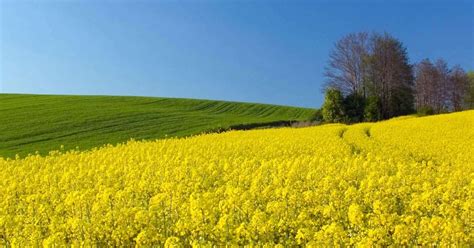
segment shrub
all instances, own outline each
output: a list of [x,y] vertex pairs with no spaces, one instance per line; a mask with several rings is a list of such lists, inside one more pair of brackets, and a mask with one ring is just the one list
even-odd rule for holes
[[345,118],[344,117],[344,111],[343,98],[342,94],[339,90],[332,88],[330,88],[326,90],[325,101],[322,108],[322,116],[324,121],[329,123],[338,122],[343,122]]
[[310,121],[317,122],[322,122],[323,120],[323,118],[322,109],[316,109],[312,116],[311,117]]
[[423,106],[423,107],[418,108],[417,113],[418,116],[422,116],[433,115],[434,113],[434,111],[432,107],[427,106]]
[[365,101],[364,97],[359,95],[360,94],[351,94],[344,98],[344,112],[346,116],[347,121],[351,123],[360,122],[362,122],[364,118],[364,115]]
[[381,119],[380,106],[380,101],[378,97],[373,96],[367,98],[364,110],[364,119],[367,121],[377,121]]

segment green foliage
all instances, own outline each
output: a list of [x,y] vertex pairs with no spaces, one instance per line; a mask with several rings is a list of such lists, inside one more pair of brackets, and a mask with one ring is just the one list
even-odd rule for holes
[[379,34],[374,35],[374,45],[369,66],[369,81],[375,85],[368,87],[374,90],[370,96],[377,96],[379,99],[380,113],[383,120],[397,116],[409,114],[413,112],[414,104],[414,95],[412,89],[414,79],[412,67],[409,62],[407,51],[402,42],[387,33]]
[[364,97],[358,94],[350,94],[344,98],[344,112],[348,122],[353,123],[358,122],[362,122],[364,119],[364,115],[365,101]]
[[42,154],[46,154],[50,151],[59,149],[62,144],[65,150],[76,149],[88,149],[106,144],[116,144],[130,140],[157,139],[168,137],[179,137],[202,133],[211,130],[221,129],[225,130],[234,125],[244,124],[271,123],[277,121],[308,120],[313,113],[312,109],[260,104],[188,99],[139,97],[84,96],[32,95],[0,94],[0,156],[11,157],[18,153],[22,156],[38,151]]
[[322,108],[322,116],[324,121],[328,123],[333,123],[337,122],[342,123],[355,123],[365,121],[377,121],[382,119],[381,106],[381,102],[379,98],[375,96],[370,96],[366,98],[358,94],[351,94],[345,97],[342,94],[339,90],[332,88],[328,88],[326,91],[325,101]]
[[[365,115],[371,120],[380,120],[413,113],[414,105],[414,93],[413,89],[414,79],[412,66],[409,62],[407,50],[401,41],[387,33],[374,33],[370,35],[367,32],[348,34],[337,42],[334,49],[331,53],[328,66],[326,67],[327,87],[338,89],[346,96],[344,100],[344,120],[350,123],[363,121]],[[374,97],[368,105],[365,111],[366,102],[369,97]],[[329,115],[329,120],[334,119],[334,112],[333,116]]]
[[313,113],[313,115],[312,115],[310,120],[313,121],[322,122],[323,120],[323,118],[322,109],[316,109]]
[[399,116],[412,114],[415,112],[414,107],[414,97],[413,90],[409,87],[401,87],[393,89],[390,100],[390,103],[389,101],[392,116],[390,117]]
[[325,101],[322,108],[322,115],[325,122],[331,123],[338,122],[342,122],[345,120],[344,111],[344,106],[342,93],[338,90],[333,88],[330,88],[326,90]]
[[422,106],[424,107],[419,107],[417,110],[417,114],[418,116],[422,116],[433,115],[434,113],[434,111],[432,107],[428,106]]
[[364,119],[367,121],[376,121],[380,120],[382,116],[380,110],[380,100],[379,98],[375,96],[371,96],[366,99],[366,103],[364,111]]
[[468,102],[467,100],[470,109],[474,109],[474,71],[470,71],[467,73],[469,80],[469,85]]

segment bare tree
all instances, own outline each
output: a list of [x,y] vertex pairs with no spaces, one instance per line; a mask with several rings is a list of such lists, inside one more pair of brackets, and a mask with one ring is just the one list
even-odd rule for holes
[[468,104],[466,100],[470,90],[469,79],[467,74],[458,64],[451,69],[449,76],[450,87],[449,96],[449,100],[454,111],[460,111],[469,108]]
[[446,112],[452,109],[452,105],[450,101],[450,93],[452,90],[452,86],[449,78],[450,70],[448,66],[446,61],[442,59],[438,59],[435,63],[436,73],[436,81],[435,86],[432,90],[435,95],[435,105],[434,105],[436,113]]
[[364,83],[366,72],[365,60],[368,55],[369,39],[368,33],[363,32],[358,33],[353,33],[345,36],[335,44],[334,50],[330,54],[328,65],[325,74],[327,80],[325,88],[335,88],[341,91],[345,95],[356,93],[365,96],[366,94]]
[[469,89],[466,101],[469,109],[474,109],[474,71],[469,71],[467,74],[469,81]]
[[435,94],[437,94],[433,89],[437,89],[437,85],[433,85],[437,83],[437,73],[436,69],[432,63],[429,59],[425,59],[418,63],[415,67],[415,105],[416,109],[426,108],[430,108],[434,110],[435,98]]
[[427,58],[416,65],[415,74],[415,90],[416,94],[415,96],[416,108],[418,109],[427,107],[432,109],[434,113],[438,113],[452,111],[459,111],[469,107],[468,98],[469,90],[470,88],[468,75],[460,66],[456,65],[451,70],[443,59],[438,59],[435,64],[431,63]]

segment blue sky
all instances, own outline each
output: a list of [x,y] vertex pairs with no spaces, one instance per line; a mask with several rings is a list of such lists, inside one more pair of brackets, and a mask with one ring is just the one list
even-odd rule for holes
[[69,1],[26,1],[0,0],[0,93],[88,94],[129,95],[199,98],[255,102],[312,107],[319,107],[323,99],[321,87],[324,81],[323,73],[329,53],[335,41],[347,33],[361,31],[387,31],[402,41],[408,49],[411,63],[424,58],[445,58],[450,65],[459,64],[467,70],[474,69],[474,5],[468,1],[393,1],[387,4],[380,1],[168,1]]

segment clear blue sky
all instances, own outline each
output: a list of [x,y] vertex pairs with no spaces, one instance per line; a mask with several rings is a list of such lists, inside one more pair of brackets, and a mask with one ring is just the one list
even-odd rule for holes
[[91,1],[30,1],[0,0],[0,93],[92,94],[159,96],[232,100],[312,107],[318,107],[322,102],[321,86],[324,81],[323,70],[333,43],[347,33],[361,31],[387,31],[402,41],[407,48],[412,63],[424,58],[445,58],[450,65],[459,64],[466,69],[474,69],[474,17],[473,4],[468,1],[393,1],[389,4],[378,1],[210,1]]

